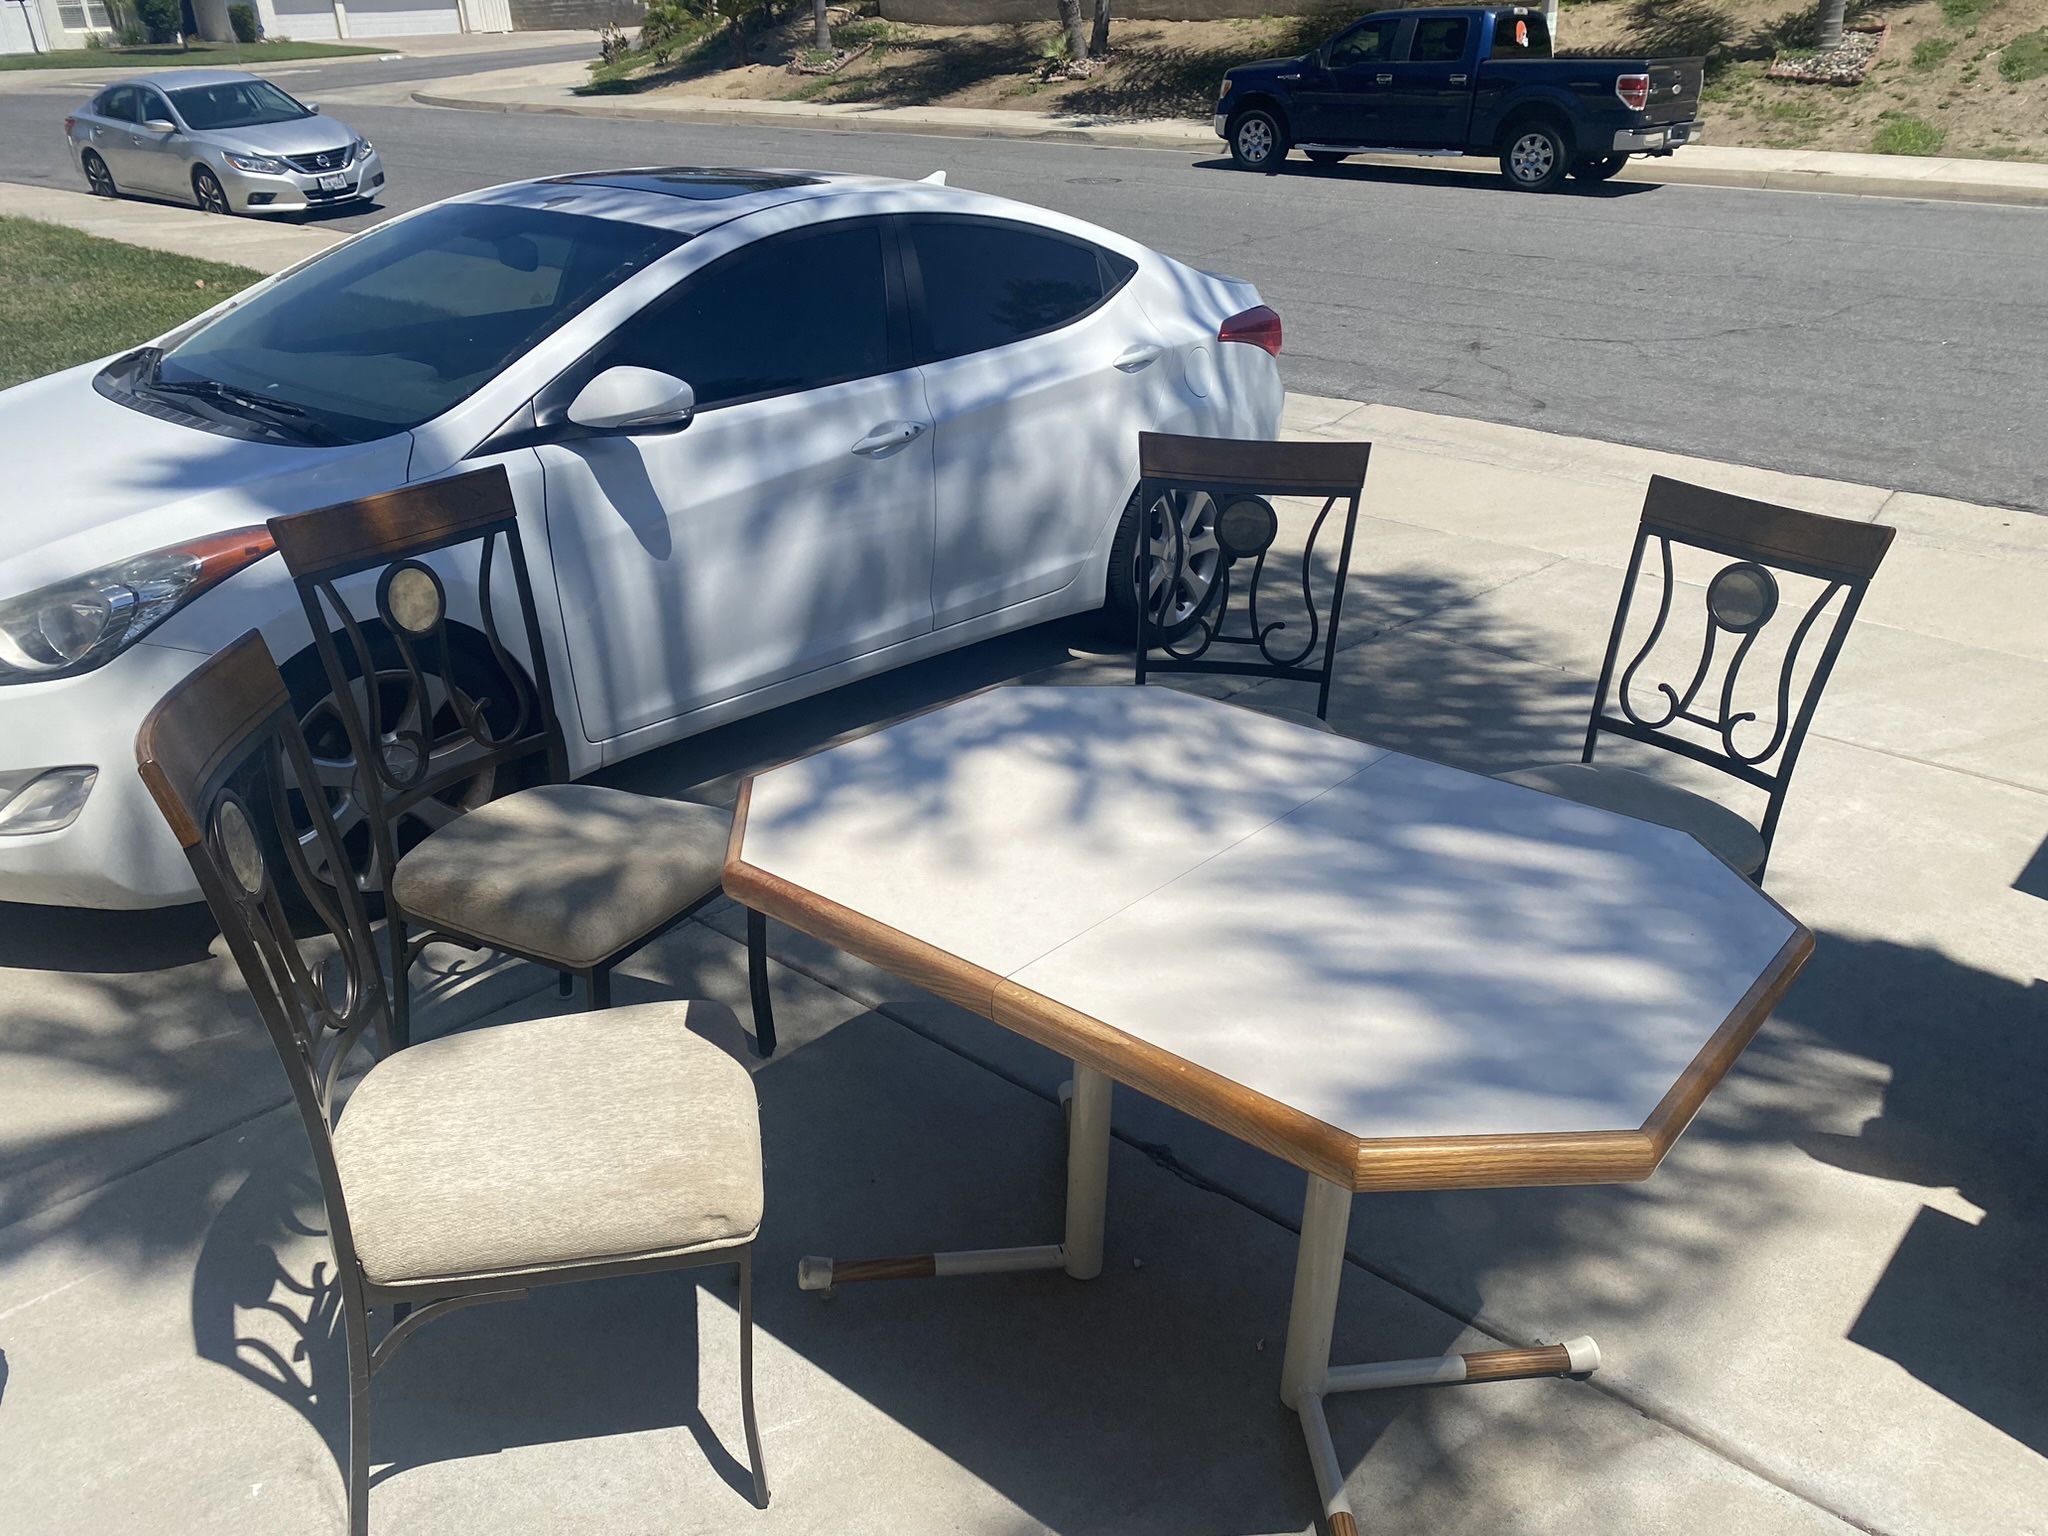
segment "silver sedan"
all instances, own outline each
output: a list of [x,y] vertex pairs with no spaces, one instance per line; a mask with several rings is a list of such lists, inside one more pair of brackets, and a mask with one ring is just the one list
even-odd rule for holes
[[95,194],[111,197],[127,193],[189,201],[209,213],[291,213],[374,197],[386,183],[381,161],[369,141],[266,80],[242,72],[180,70],[110,84],[65,119],[65,132],[75,162]]

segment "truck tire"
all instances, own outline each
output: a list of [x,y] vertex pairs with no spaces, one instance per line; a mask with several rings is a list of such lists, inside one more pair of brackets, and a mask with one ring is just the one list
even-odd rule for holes
[[1625,165],[1630,157],[1626,152],[1600,157],[1594,157],[1580,160],[1573,165],[1571,174],[1575,179],[1590,183],[1604,182],[1617,174]]
[[1228,142],[1233,161],[1239,169],[1276,174],[1288,153],[1289,141],[1285,127],[1276,114],[1266,108],[1256,107],[1242,112],[1230,122]]
[[1511,187],[1527,192],[1550,192],[1562,185],[1571,165],[1570,149],[1561,130],[1548,120],[1541,118],[1528,118],[1512,126],[1504,138],[1500,155],[1501,171]]

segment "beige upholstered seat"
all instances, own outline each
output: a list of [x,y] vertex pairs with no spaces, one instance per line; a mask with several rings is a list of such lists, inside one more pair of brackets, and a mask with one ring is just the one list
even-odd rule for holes
[[400,859],[391,883],[392,894],[414,922],[442,927],[574,970],[596,965],[623,950],[718,887],[732,820],[730,812],[710,806],[660,799],[586,783],[538,786],[498,799],[451,822]]
[[418,1043],[381,1061],[354,1087],[332,1138],[336,1163],[363,1272],[374,1283],[397,1284],[712,1250],[751,1241],[762,1219],[763,1187],[756,1096],[747,1070],[696,1030],[739,1036],[737,1022],[723,1004],[691,1001],[641,1005],[596,1013],[511,1023]]
[[1583,804],[1684,831],[1745,875],[1753,875],[1764,863],[1766,848],[1760,832],[1742,817],[1717,802],[1630,769],[1583,763],[1569,763],[1524,769],[1497,775],[1499,779],[1557,795]]

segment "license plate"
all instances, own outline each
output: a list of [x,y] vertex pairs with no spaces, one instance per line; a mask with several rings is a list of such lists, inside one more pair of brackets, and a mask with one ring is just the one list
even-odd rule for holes
[[348,184],[347,177],[342,174],[325,174],[318,177],[318,189],[325,191],[335,191],[344,190]]

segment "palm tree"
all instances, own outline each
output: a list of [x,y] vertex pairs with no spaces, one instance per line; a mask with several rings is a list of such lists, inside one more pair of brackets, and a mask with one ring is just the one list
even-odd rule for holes
[[1820,10],[1818,46],[1823,50],[1836,48],[1842,43],[1843,37],[1846,0],[1823,0]]
[[814,46],[817,50],[828,52],[832,49],[830,26],[827,0],[813,0]]
[[1077,62],[1084,60],[1089,56],[1089,25],[1082,0],[1057,0],[1057,9],[1062,31],[1067,43],[1069,60]]

